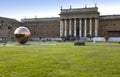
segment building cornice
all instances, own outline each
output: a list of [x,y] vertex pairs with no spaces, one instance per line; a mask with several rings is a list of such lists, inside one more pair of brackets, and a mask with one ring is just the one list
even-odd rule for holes
[[120,15],[101,15],[99,18],[102,20],[107,19],[120,19]]

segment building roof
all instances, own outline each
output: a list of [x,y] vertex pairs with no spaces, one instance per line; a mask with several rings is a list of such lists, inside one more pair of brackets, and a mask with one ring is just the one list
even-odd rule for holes
[[110,19],[120,19],[120,15],[101,15],[100,18],[101,20]]
[[1,21],[5,22],[3,21],[8,22],[10,21],[11,22],[20,22],[15,19],[3,17],[0,17],[0,21]]
[[99,14],[98,9],[97,7],[91,7],[87,8],[88,7],[84,8],[75,8],[65,9],[61,9],[61,14],[59,15],[66,14],[84,14],[97,13]]
[[30,22],[35,21],[59,21],[60,19],[60,17],[51,17],[49,18],[29,18],[21,19],[21,22],[29,22],[32,21]]

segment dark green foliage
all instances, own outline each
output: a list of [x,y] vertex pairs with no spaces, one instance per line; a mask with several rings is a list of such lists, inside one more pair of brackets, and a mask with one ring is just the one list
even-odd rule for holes
[[85,44],[85,42],[81,41],[77,41],[73,44],[76,45],[82,46],[80,45],[84,46]]

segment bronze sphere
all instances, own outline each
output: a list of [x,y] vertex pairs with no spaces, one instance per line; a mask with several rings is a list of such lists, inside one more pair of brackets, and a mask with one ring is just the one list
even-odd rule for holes
[[21,44],[23,44],[27,42],[29,38],[31,33],[30,32],[28,28],[26,27],[18,27],[15,31],[14,33],[15,35],[16,40]]

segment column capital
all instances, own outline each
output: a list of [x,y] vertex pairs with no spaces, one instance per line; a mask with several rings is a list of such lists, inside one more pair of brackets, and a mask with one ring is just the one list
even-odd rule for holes
[[67,18],[64,18],[64,20],[67,20]]
[[76,18],[72,18],[75,20],[76,20]]
[[94,19],[98,19],[100,18],[96,18]]
[[93,17],[88,18],[91,19],[93,19]]
[[82,20],[82,18],[79,18],[79,20]]
[[61,17],[60,20],[63,20]]
[[66,20],[70,18],[61,18],[63,19],[59,19],[62,20]]
[[71,18],[74,19],[78,19],[75,17]]
[[68,18],[70,20],[73,18]]
[[65,19],[60,19],[60,21],[64,20]]

